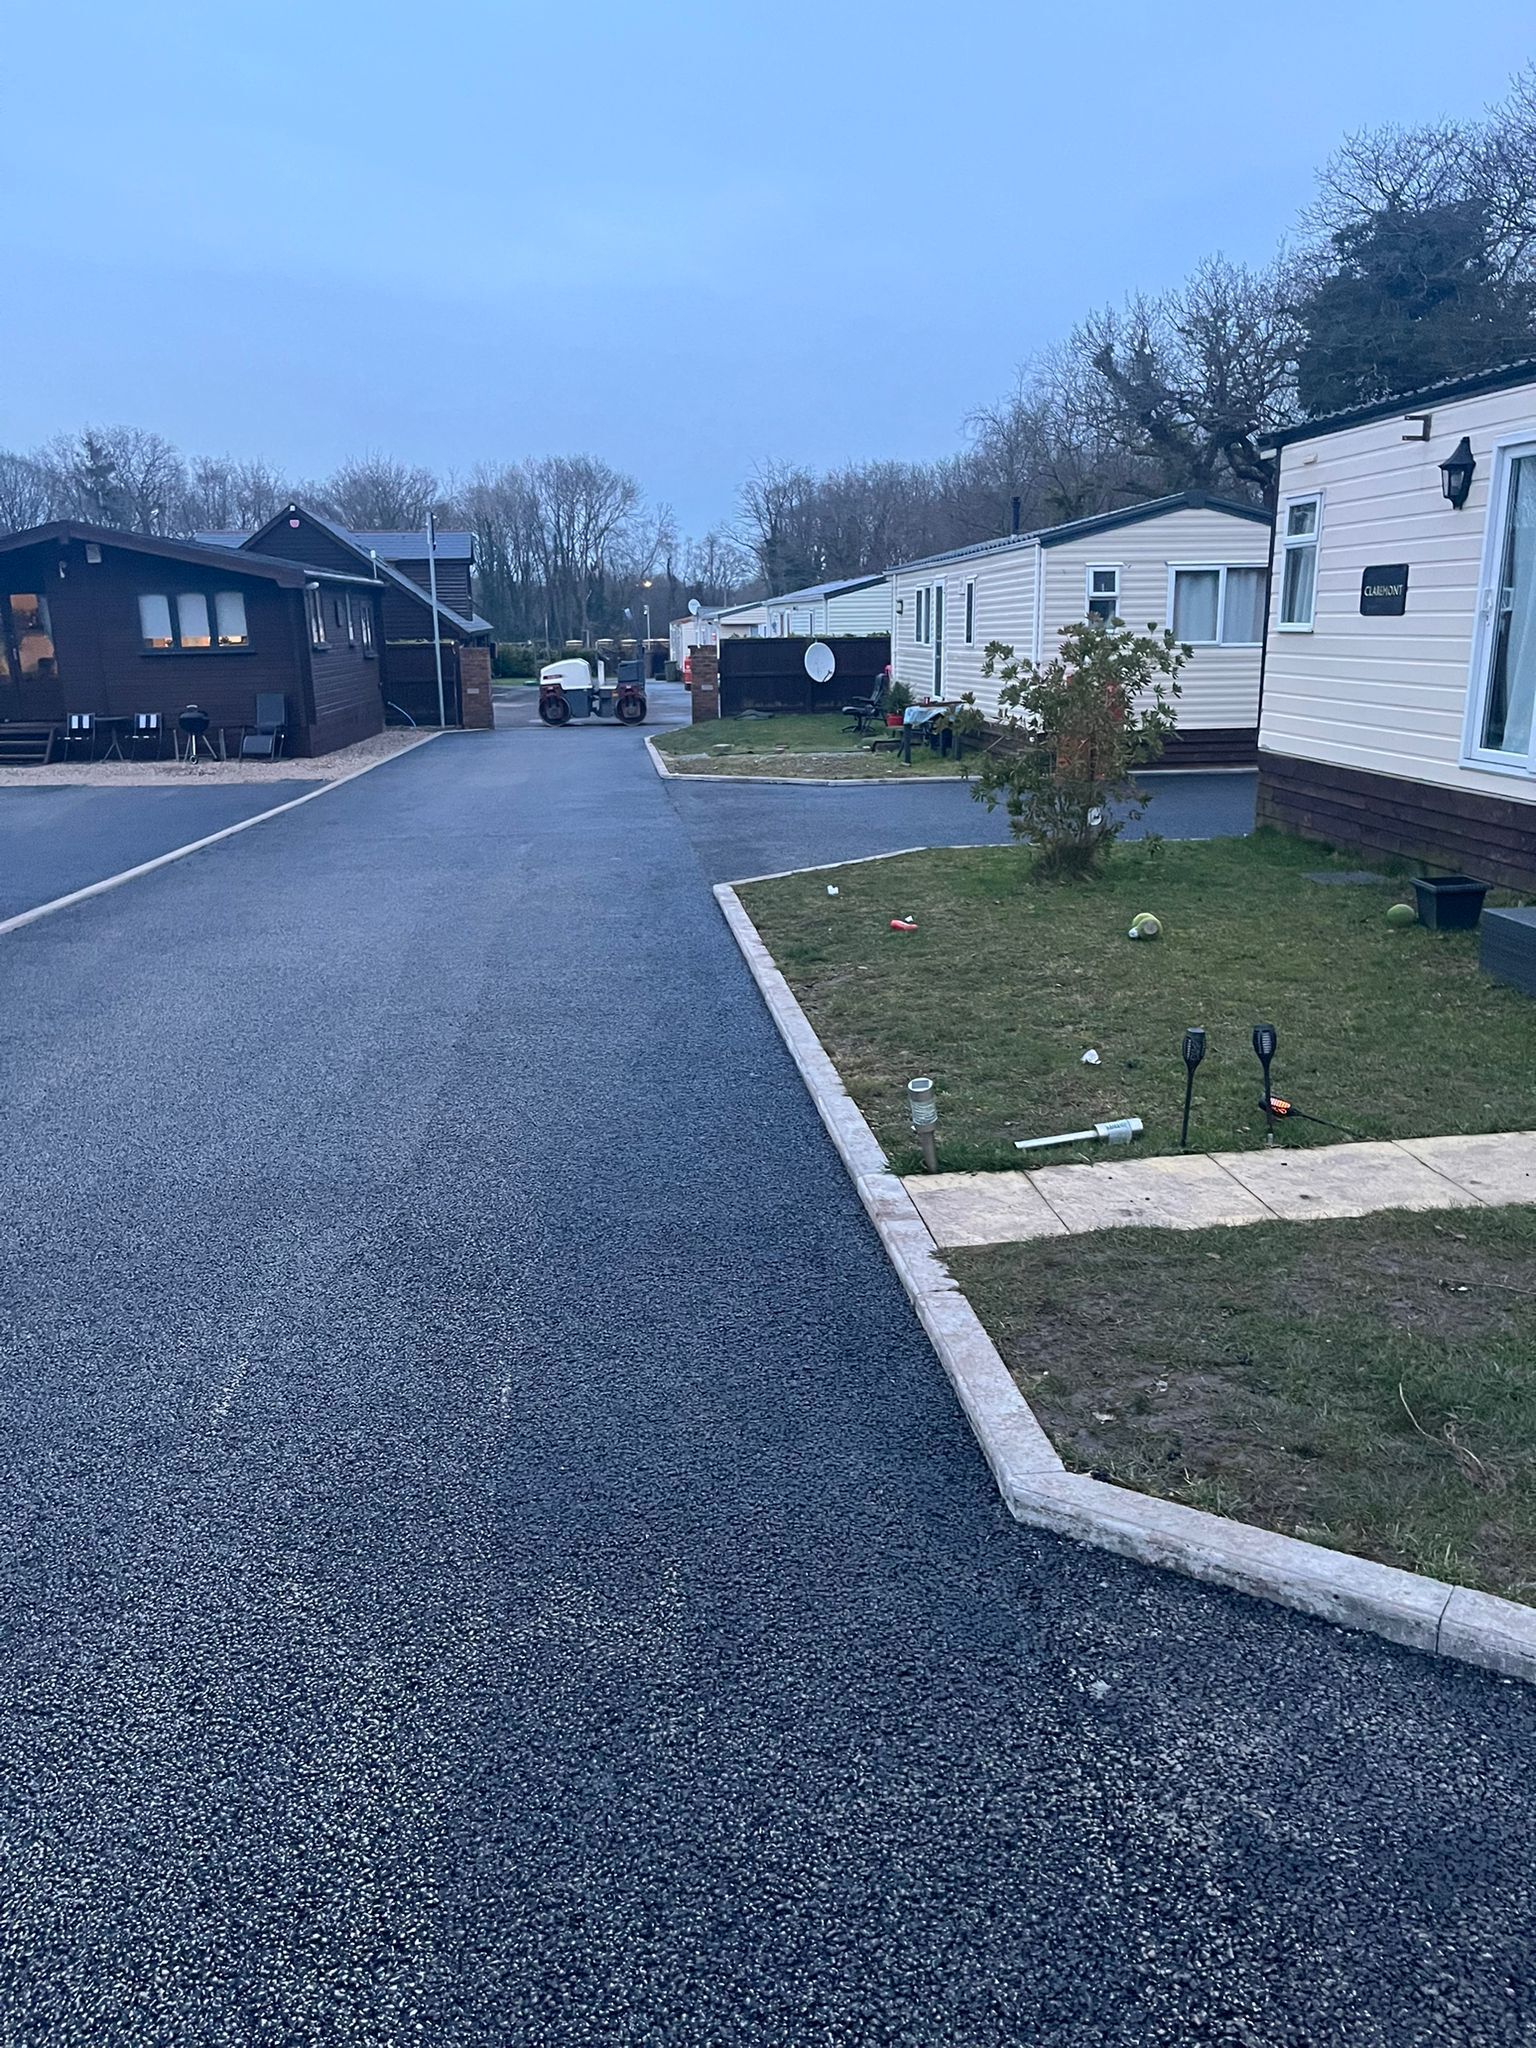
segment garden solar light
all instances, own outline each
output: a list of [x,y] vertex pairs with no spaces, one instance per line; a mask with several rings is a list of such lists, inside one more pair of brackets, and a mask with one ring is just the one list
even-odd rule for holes
[[1045,1137],[1015,1141],[1015,1148],[1021,1150],[1043,1149],[1074,1144],[1103,1143],[1112,1147],[1126,1146],[1141,1135],[1144,1127],[1141,1119],[1134,1116],[1096,1123],[1089,1129]]
[[932,1078],[921,1077],[908,1080],[907,1091],[912,1128],[922,1152],[925,1168],[929,1172],[937,1171],[936,1147],[937,1105]]
[[1253,1048],[1262,1065],[1264,1086],[1263,1103],[1266,1120],[1266,1145],[1274,1145],[1274,1112],[1271,1099],[1270,1067],[1277,1048],[1277,1030],[1272,1024],[1259,1024],[1254,1027],[1252,1038]]
[[1182,1056],[1186,1069],[1186,1083],[1181,1130],[1181,1150],[1187,1150],[1188,1136],[1195,1071],[1206,1053],[1206,1031],[1200,1027],[1190,1027],[1184,1034],[1182,1045]]

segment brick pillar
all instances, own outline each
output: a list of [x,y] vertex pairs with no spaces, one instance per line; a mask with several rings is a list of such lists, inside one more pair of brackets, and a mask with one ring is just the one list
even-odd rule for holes
[[720,713],[719,700],[718,651],[714,648],[695,647],[691,651],[690,664],[692,708],[692,721],[696,723],[719,718]]
[[459,670],[462,726],[466,729],[489,729],[494,725],[491,654],[488,647],[464,645],[459,649]]

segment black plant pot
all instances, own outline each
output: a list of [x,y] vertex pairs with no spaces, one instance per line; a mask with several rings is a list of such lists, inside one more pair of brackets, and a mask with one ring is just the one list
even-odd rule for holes
[[1470,930],[1477,927],[1489,886],[1461,874],[1436,878],[1416,878],[1413,883],[1419,922],[1429,930]]

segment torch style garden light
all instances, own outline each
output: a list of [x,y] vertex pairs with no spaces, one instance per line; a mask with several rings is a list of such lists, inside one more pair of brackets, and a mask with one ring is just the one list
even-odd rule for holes
[[937,1106],[932,1078],[921,1077],[908,1080],[907,1091],[912,1128],[922,1153],[925,1169],[929,1172],[937,1171],[936,1146]]
[[1186,1083],[1181,1130],[1181,1150],[1187,1150],[1195,1071],[1206,1053],[1206,1031],[1199,1027],[1191,1027],[1185,1032],[1182,1044],[1182,1056],[1186,1069]]
[[1264,1087],[1263,1104],[1266,1121],[1266,1146],[1274,1145],[1274,1112],[1271,1090],[1270,1068],[1277,1048],[1277,1030],[1272,1024],[1259,1024],[1254,1027],[1252,1038],[1253,1048],[1262,1065]]

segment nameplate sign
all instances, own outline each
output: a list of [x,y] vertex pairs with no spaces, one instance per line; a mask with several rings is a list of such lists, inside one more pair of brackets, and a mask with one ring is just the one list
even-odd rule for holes
[[1367,566],[1362,575],[1360,614],[1366,616],[1400,616],[1405,613],[1409,571],[1409,564]]

